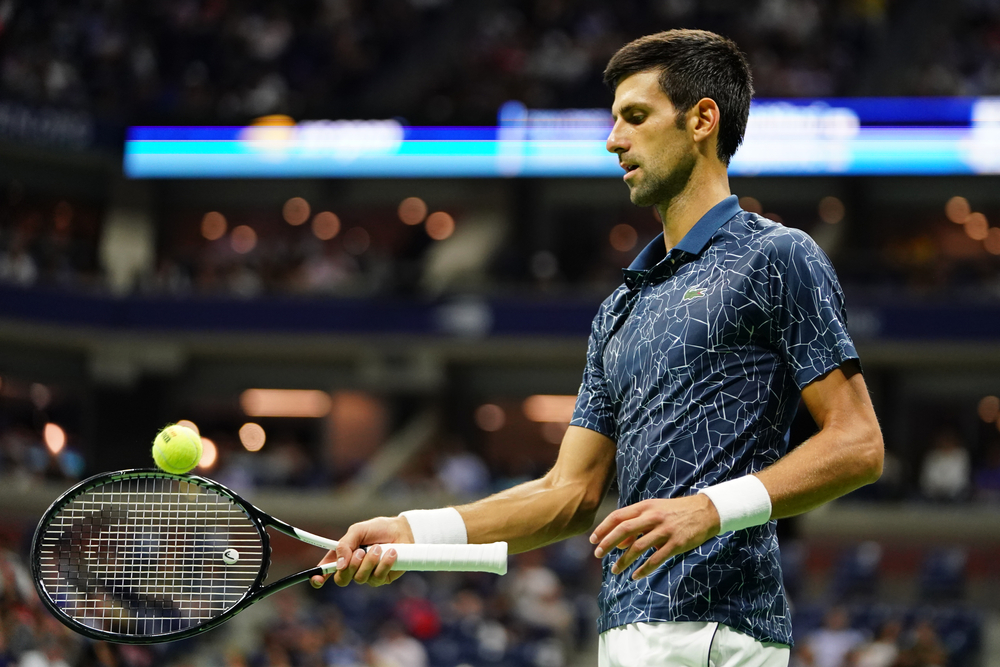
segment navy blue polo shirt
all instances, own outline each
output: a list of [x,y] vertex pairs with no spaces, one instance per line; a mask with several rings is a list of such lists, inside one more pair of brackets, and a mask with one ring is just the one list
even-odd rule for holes
[[[625,281],[602,305],[593,322],[585,371],[571,424],[600,432],[615,441],[620,508],[647,499],[687,496],[704,487],[760,471],[788,452],[788,434],[803,387],[858,355],[847,331],[843,294],[829,259],[808,235],[740,209],[736,196],[730,196],[706,213],[668,254],[661,235],[646,247],[624,273]],[[718,621],[763,641],[792,644],[788,606],[782,584],[774,520],[766,524],[717,536],[698,548],[667,561],[653,574],[635,583],[630,577],[644,557],[616,576],[609,569],[622,553],[615,549],[604,558],[599,623],[600,632],[628,623],[664,621]]]

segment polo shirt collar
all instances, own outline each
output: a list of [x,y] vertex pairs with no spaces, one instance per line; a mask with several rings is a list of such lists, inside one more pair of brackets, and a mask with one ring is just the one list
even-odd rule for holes
[[[712,237],[719,228],[737,214],[741,209],[736,195],[730,195],[717,204],[707,212],[703,216],[685,235],[679,243],[675,246],[674,250],[694,255],[700,254],[709,244]],[[628,267],[628,271],[645,271],[652,268],[666,257],[666,251],[662,232],[644,248]]]

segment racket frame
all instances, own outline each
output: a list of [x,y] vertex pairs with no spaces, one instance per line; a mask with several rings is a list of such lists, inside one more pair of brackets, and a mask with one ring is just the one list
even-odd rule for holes
[[[317,567],[287,576],[265,586],[263,584],[269,570],[271,551],[268,526],[297,539],[303,539],[296,528],[267,514],[228,488],[215,481],[195,475],[167,473],[156,469],[130,469],[95,475],[73,486],[53,502],[43,515],[33,537],[30,555],[31,572],[36,591],[43,604],[60,621],[74,631],[92,639],[124,644],[153,644],[190,638],[217,627],[256,602],[272,594],[324,572],[323,568]],[[152,478],[173,480],[192,483],[230,499],[243,511],[257,530],[261,540],[261,565],[256,577],[239,600],[218,616],[186,629],[159,635],[128,635],[97,629],[84,624],[64,612],[52,598],[43,583],[41,568],[41,545],[51,519],[77,497],[99,486],[129,478],[134,479]]]

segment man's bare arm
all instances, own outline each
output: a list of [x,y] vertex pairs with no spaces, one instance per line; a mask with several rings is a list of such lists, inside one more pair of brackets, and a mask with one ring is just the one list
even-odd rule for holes
[[508,542],[511,552],[516,553],[533,549],[584,532],[590,528],[610,483],[614,468],[615,442],[594,431],[571,426],[564,437],[557,461],[551,470],[543,477],[517,486],[476,502],[456,508],[465,520],[469,543]]
[[765,484],[772,501],[772,518],[782,518],[804,513],[860,487],[875,481],[881,476],[884,453],[883,439],[864,379],[856,363],[851,362],[805,387],[802,392],[803,401],[820,429],[818,433],[756,476]]
[[[590,528],[610,484],[614,470],[615,442],[600,434],[583,428],[570,426],[561,444],[557,461],[551,470],[541,478],[511,488],[479,501],[456,508],[464,520],[469,543],[508,542],[511,552],[516,553],[532,549],[584,532]],[[413,535],[404,517],[382,517],[352,525],[342,538],[337,551],[330,551],[321,563],[337,560],[343,564],[333,576],[338,585],[344,586],[352,582],[379,585],[390,582],[401,574],[390,570],[395,562],[395,553],[366,552],[359,547],[374,544],[413,542]],[[313,578],[313,586],[320,586],[325,579]]]
[[[850,362],[808,385],[802,392],[803,400],[820,429],[819,433],[755,476],[764,484],[771,499],[773,519],[804,513],[879,478],[882,469],[883,445],[881,433],[863,378],[856,363]],[[650,548],[658,549],[632,576],[637,579],[647,576],[669,558],[699,546],[719,532],[720,518],[711,500],[705,495],[698,494],[674,499],[650,499],[612,512],[594,531],[590,539],[596,546],[595,555],[600,557],[617,546],[626,550],[613,566],[613,572],[621,572]]]

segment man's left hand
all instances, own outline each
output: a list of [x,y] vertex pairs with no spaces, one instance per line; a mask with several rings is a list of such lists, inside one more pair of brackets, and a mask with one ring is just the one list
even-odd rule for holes
[[673,499],[649,499],[614,511],[597,526],[590,538],[590,542],[597,545],[594,556],[601,558],[615,547],[626,550],[612,566],[612,573],[621,573],[651,547],[657,550],[632,575],[633,581],[648,576],[671,557],[697,547],[718,534],[720,527],[720,520],[717,510],[709,498],[701,493]]

